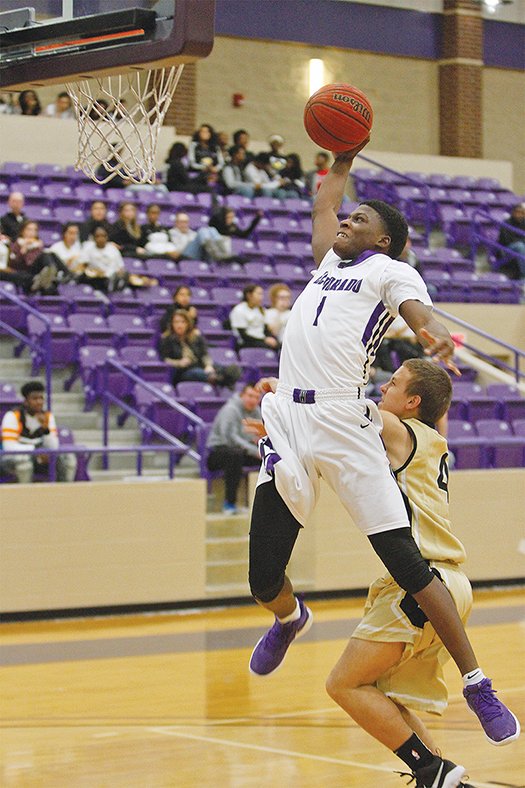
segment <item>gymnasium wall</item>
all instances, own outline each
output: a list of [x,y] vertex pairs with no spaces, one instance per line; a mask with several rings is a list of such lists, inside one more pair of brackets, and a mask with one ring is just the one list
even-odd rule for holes
[[[115,482],[68,485],[3,485],[1,490],[0,549],[0,609],[1,613],[181,602],[187,603],[210,598],[206,591],[206,506],[205,483],[199,479],[168,482],[146,482],[133,485]],[[469,557],[465,568],[471,580],[499,580],[524,576],[523,533],[523,512],[525,508],[525,470],[515,469],[507,471],[463,471],[450,474],[451,510],[455,531],[464,543]],[[289,572],[299,588],[312,591],[363,589],[383,570],[363,535],[354,526],[334,494],[323,484],[320,501],[309,524],[300,534]],[[251,473],[250,486],[253,493],[256,475]]]

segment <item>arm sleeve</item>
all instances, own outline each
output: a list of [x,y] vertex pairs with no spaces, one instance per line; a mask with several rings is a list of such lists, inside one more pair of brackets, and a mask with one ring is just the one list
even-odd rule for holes
[[44,437],[42,444],[43,447],[51,449],[59,449],[59,441],[57,427],[54,415],[50,412],[48,423],[49,434]]
[[17,418],[13,411],[8,411],[4,416],[2,420],[1,429],[2,448],[6,450],[15,451],[22,451],[26,452],[34,450],[34,446],[28,443],[21,443],[19,440],[19,426]]
[[392,314],[397,315],[401,304],[408,300],[417,300],[428,306],[432,306],[432,302],[423,279],[413,268],[402,262],[392,261],[385,268],[381,276],[380,289],[382,301]]

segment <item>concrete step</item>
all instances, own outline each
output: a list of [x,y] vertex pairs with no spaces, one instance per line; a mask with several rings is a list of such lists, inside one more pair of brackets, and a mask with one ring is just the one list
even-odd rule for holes
[[249,540],[247,535],[240,537],[233,537],[210,539],[206,539],[206,557],[209,564],[226,561],[242,561],[247,562],[248,558],[248,550]]
[[236,585],[247,584],[248,564],[246,559],[234,561],[218,561],[208,562],[206,566],[206,586]]
[[207,534],[207,539],[221,539],[247,537],[249,530],[249,514],[234,515],[227,516],[221,513],[215,514],[207,514],[206,520],[207,526],[206,530]]

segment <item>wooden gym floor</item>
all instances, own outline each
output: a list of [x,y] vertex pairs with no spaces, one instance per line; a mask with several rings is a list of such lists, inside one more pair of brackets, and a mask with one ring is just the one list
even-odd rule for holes
[[[397,758],[355,726],[325,693],[324,682],[361,613],[363,600],[312,602],[315,620],[309,635],[293,645],[281,670],[265,680],[249,675],[247,664],[252,647],[270,622],[268,614],[254,606],[170,615],[152,615],[3,625],[0,629],[3,665],[0,689],[2,726],[0,785],[4,788],[369,788],[402,788],[408,780],[393,773],[404,765]],[[485,672],[492,677],[501,697],[525,723],[524,595],[522,591],[477,592],[469,631]],[[507,747],[491,747],[461,697],[461,681],[453,664],[447,668],[451,704],[444,718],[424,717],[446,756],[468,768],[471,784],[480,788],[522,788],[525,784],[525,737]]]

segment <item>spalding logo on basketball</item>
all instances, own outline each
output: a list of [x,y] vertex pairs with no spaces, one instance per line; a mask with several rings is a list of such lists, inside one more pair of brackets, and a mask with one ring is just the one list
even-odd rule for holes
[[324,149],[335,152],[341,152],[355,147],[365,140],[369,133],[372,126],[373,116],[373,111],[369,101],[365,94],[355,87],[344,83],[337,83],[324,86],[312,95],[305,106],[304,115],[304,126],[311,140]]

